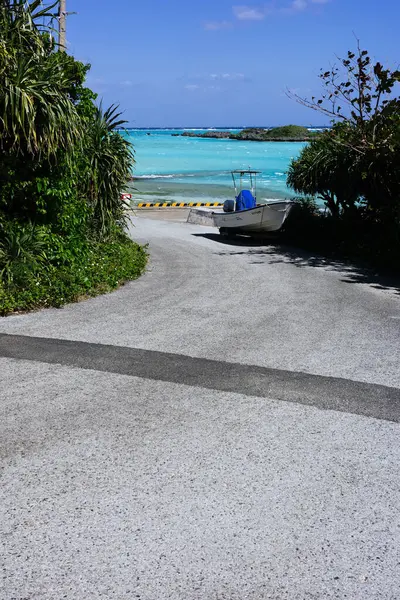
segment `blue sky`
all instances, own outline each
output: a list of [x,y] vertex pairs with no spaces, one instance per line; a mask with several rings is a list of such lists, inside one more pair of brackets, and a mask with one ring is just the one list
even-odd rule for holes
[[69,50],[78,58],[93,65],[87,82],[103,99],[104,104],[119,103],[129,124],[134,127],[257,125],[274,125],[287,123],[326,124],[324,117],[293,102],[285,96],[285,87],[290,88],[305,96],[310,96],[319,90],[318,74],[320,68],[327,68],[335,61],[335,55],[343,56],[347,50],[356,48],[356,35],[374,58],[394,67],[398,64],[398,23],[400,19],[400,3],[395,0],[273,0],[262,3],[244,3],[228,0],[120,0],[113,11],[113,4],[104,0],[67,0],[67,9],[79,13],[69,17],[67,34]]

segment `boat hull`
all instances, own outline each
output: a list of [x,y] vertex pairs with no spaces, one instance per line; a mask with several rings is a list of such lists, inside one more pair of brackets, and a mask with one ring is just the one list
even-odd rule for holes
[[233,233],[259,233],[276,232],[281,229],[290,211],[294,204],[292,201],[277,201],[264,204],[251,209],[235,212],[213,212],[215,226],[219,228]]

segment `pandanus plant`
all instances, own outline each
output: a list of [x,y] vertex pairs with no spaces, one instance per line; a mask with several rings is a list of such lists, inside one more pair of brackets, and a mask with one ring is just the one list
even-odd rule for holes
[[113,105],[103,112],[101,104],[97,107],[90,126],[87,139],[89,168],[86,182],[88,198],[93,206],[95,221],[99,230],[103,235],[107,234],[113,223],[124,221],[124,204],[120,196],[131,174],[132,166],[134,162],[134,154],[132,146],[119,130],[127,122],[122,119],[117,106]]
[[[40,0],[0,0],[0,193],[3,172],[12,178],[21,172],[21,159],[24,166],[30,161],[34,178],[36,165],[42,166],[46,163],[67,165],[77,181],[76,195],[91,206],[93,231],[102,235],[109,233],[115,224],[123,223],[124,211],[120,195],[130,175],[134,158],[132,146],[119,130],[125,123],[114,104],[106,110],[93,105],[94,94],[81,86],[88,66],[77,62],[64,51],[59,51],[53,36],[53,25],[58,13],[59,1],[44,6]],[[51,180],[51,168],[45,171]]]
[[60,148],[67,149],[79,138],[79,120],[76,109],[67,92],[68,86],[68,71],[63,68],[64,60],[64,53],[55,51],[57,47],[52,35],[53,31],[52,23],[56,16],[58,1],[43,7],[43,3],[39,0],[28,2],[24,0],[0,0],[0,151],[33,156],[38,155],[47,157],[55,154]]

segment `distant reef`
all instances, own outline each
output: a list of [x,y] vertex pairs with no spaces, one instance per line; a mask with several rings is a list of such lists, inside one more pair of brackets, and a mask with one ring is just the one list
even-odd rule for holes
[[319,134],[317,132],[310,132],[306,127],[295,125],[287,125],[266,130],[261,128],[247,128],[237,133],[233,133],[229,131],[208,131],[203,133],[195,132],[185,132],[181,134],[170,134],[175,136],[220,139],[226,139],[248,141],[257,141],[262,142],[266,141],[287,142],[294,142],[309,141]]

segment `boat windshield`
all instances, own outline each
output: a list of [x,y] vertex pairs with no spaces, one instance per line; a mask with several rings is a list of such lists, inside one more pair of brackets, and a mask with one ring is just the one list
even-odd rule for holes
[[262,172],[254,170],[248,169],[246,170],[235,170],[231,172],[232,176],[235,193],[235,210],[245,210],[249,208],[254,208],[256,205],[256,177]]

